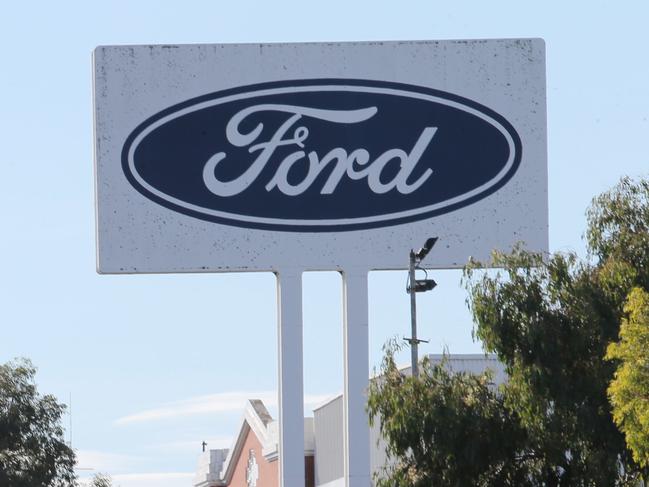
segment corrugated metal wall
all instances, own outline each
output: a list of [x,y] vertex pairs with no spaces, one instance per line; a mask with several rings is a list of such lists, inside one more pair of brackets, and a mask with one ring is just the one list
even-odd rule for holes
[[315,453],[315,482],[316,486],[322,485],[342,477],[344,472],[343,457],[343,411],[342,396],[339,396],[329,403],[314,411]]

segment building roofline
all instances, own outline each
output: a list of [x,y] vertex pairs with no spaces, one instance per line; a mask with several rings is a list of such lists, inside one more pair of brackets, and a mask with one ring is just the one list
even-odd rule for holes
[[342,392],[340,392],[336,394],[319,403],[311,409],[314,411],[314,412],[328,405],[341,397],[342,397]]
[[248,433],[252,430],[259,440],[263,447],[268,441],[268,432],[267,427],[272,421],[272,417],[269,413],[261,400],[257,399],[248,399],[240,424],[239,432],[232,447],[229,451],[219,476],[226,485],[230,483],[236,464],[236,460],[240,455]]

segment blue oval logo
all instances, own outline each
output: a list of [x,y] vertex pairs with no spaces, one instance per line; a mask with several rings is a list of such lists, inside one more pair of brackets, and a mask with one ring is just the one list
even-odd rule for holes
[[521,161],[521,140],[506,118],[471,100],[437,90],[398,83],[341,79],[275,81],[216,92],[165,109],[139,125],[126,140],[122,153],[122,168],[130,183],[146,197],[170,209],[205,220],[242,227],[304,232],[341,231],[390,226],[443,214],[473,203],[501,188],[515,173]]

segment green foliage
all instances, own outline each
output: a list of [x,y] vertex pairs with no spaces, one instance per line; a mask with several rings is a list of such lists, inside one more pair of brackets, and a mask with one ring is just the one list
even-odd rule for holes
[[110,476],[101,473],[97,473],[99,474],[94,475],[92,480],[88,487],[112,487],[112,480]]
[[620,361],[608,391],[613,405],[614,420],[626,437],[626,441],[634,456],[635,461],[649,471],[649,293],[636,287],[630,294],[625,309],[627,316],[623,319],[619,334],[620,342],[609,345],[607,359]]
[[649,283],[649,181],[623,178],[613,189],[595,198],[587,213],[587,242],[592,261],[582,262],[573,254],[531,255],[517,248],[510,255],[496,254],[493,261],[502,269],[494,275],[475,272],[479,265],[473,264],[465,272],[470,304],[476,323],[475,335],[482,340],[487,351],[495,352],[506,366],[510,381],[504,392],[506,405],[518,412],[531,441],[528,447],[543,459],[535,476],[540,485],[633,485],[639,476],[639,465],[634,462],[621,433],[612,420],[607,393],[614,371],[614,364],[604,360],[608,344],[617,338],[627,297],[634,287],[646,287]]
[[[587,213],[587,238],[590,260],[582,261],[574,254],[536,255],[516,247],[510,254],[495,253],[490,264],[498,270],[486,270],[475,261],[465,268],[465,284],[469,293],[468,302],[475,321],[474,336],[482,341],[485,351],[495,353],[506,369],[509,380],[497,393],[487,386],[485,376],[451,375],[442,367],[431,367],[419,378],[403,378],[396,369],[389,350],[383,366],[384,379],[371,386],[368,410],[380,426],[396,465],[384,472],[380,486],[530,485],[535,486],[637,486],[649,453],[649,344],[646,293],[649,289],[649,181],[624,178],[613,189],[595,198]],[[622,322],[621,343],[608,348],[611,360],[604,360],[609,344],[617,340]],[[621,366],[612,384],[617,362]]]
[[649,290],[649,179],[643,179],[636,182],[626,176],[612,189],[595,198],[587,213],[588,225],[586,236],[591,253],[603,262],[612,259],[630,264],[637,269],[639,287]]
[[69,487],[75,480],[74,470],[75,460],[74,452],[64,443],[61,419],[66,407],[58,403],[53,396],[38,394],[34,381],[35,369],[28,360],[18,360],[0,366],[0,485],[4,487]]
[[637,476],[621,434],[611,419],[606,391],[613,372],[611,364],[602,360],[608,344],[617,334],[619,320],[616,296],[600,286],[598,269],[582,263],[573,255],[557,254],[544,259],[516,249],[511,255],[494,254],[494,263],[502,268],[496,274],[478,273],[475,265],[466,271],[467,284],[470,291],[470,305],[477,325],[475,332],[487,351],[495,353],[505,366],[510,380],[503,390],[505,407],[516,412],[529,440],[524,449],[537,460],[530,473],[534,485],[608,486],[633,484]]
[[377,479],[377,487],[412,487],[447,486],[526,486],[526,456],[518,454],[525,439],[525,432],[518,427],[518,422],[502,404],[502,397],[495,391],[490,374],[474,375],[462,373],[452,374],[445,363],[433,365],[424,359],[419,377],[403,376],[393,360],[396,344],[387,347],[381,370],[381,378],[372,382],[369,393],[368,410],[372,422],[379,422],[381,434],[387,441],[387,454],[393,461],[393,465],[386,468],[381,478]]

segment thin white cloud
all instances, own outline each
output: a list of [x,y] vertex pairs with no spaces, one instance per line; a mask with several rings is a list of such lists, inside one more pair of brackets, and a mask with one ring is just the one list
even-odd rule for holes
[[[239,392],[230,392],[198,396],[166,404],[160,407],[146,410],[118,418],[113,423],[117,425],[122,425],[163,420],[196,415],[232,412],[242,412],[248,399],[261,399],[267,407],[272,408],[277,407],[277,391],[271,391],[251,392],[241,391]],[[326,400],[331,395],[306,395],[305,400],[305,409]]]
[[203,414],[233,412],[242,411],[245,406],[245,401],[251,398],[261,399],[265,404],[270,405],[276,402],[275,393],[270,391],[260,392],[243,392],[231,392],[198,396],[166,404],[160,407],[146,410],[119,418],[114,423],[118,425],[133,423],[145,422]]
[[[194,477],[195,473],[175,472],[169,473],[136,473],[115,475],[111,476],[114,487],[187,487],[191,482]],[[80,485],[86,487],[90,484],[91,476],[80,480]]]
[[118,472],[130,470],[142,462],[148,460],[140,457],[90,450],[76,450],[77,461],[76,468],[82,471],[89,470],[97,472],[102,471]]

